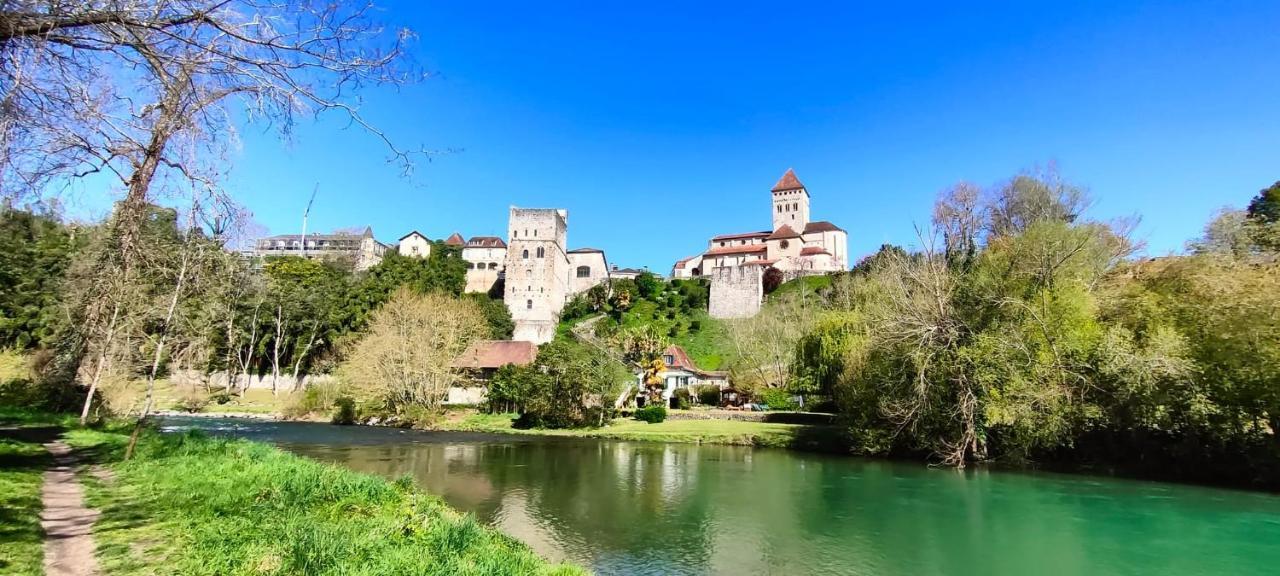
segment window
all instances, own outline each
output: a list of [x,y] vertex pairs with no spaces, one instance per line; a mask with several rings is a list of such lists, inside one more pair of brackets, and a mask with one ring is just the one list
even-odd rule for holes
[[674,359],[673,355],[664,355],[663,360],[664,358],[664,362],[667,366],[671,366],[674,365]]
[[591,275],[591,271],[589,266],[579,266],[576,270],[576,274],[577,278],[589,278]]
[[721,241],[720,244],[721,247],[724,247],[726,245],[724,241]]
[[529,257],[529,251],[526,249],[522,251],[522,258],[524,259],[528,259]]
[[518,238],[518,230],[513,230],[512,233],[512,238]]
[[526,309],[530,309],[531,311],[533,303],[531,299],[526,301]]
[[492,262],[488,264],[488,268],[491,270],[496,270],[498,266],[497,262]]
[[545,257],[545,249],[542,247],[538,247],[537,250],[537,258],[541,258]]
[[781,205],[777,205],[777,212],[781,213],[783,210],[783,206]]
[[537,237],[538,233],[539,232],[535,229],[532,236]]
[[469,262],[467,262],[466,265],[466,269],[470,270],[474,268],[474,267],[473,263]]
[[785,239],[780,241],[780,247],[783,249],[787,249],[789,246],[789,241]]

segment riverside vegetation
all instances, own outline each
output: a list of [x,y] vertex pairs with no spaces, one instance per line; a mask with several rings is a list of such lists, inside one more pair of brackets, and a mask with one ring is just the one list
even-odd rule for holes
[[[437,498],[417,490],[409,479],[395,482],[294,456],[266,445],[241,440],[213,439],[198,433],[174,434],[144,433],[131,460],[121,461],[130,436],[127,424],[80,429],[74,420],[36,413],[7,410],[0,414],[0,424],[26,426],[68,426],[62,437],[90,464],[102,467],[96,472],[81,472],[80,481],[87,486],[87,505],[102,512],[94,527],[99,565],[108,574],[174,573],[220,575],[247,574],[510,574],[583,575],[577,567],[548,565],[524,545],[450,509]],[[21,428],[7,428],[0,446],[0,485],[6,489],[0,494],[3,568],[6,574],[41,574],[40,474],[46,454],[40,445],[21,435]]]
[[[1184,255],[1137,259],[1127,223],[1089,221],[1085,192],[1051,172],[1020,174],[987,190],[963,183],[941,194],[932,226],[913,250],[887,245],[843,275],[765,283],[770,294],[760,315],[725,323],[705,317],[705,281],[664,282],[649,275],[592,290],[567,305],[559,338],[541,349],[532,367],[504,367],[491,382],[488,410],[517,413],[520,426],[567,429],[611,424],[613,401],[631,380],[626,364],[643,368],[648,382],[663,348],[673,342],[691,347],[699,361],[729,371],[736,389],[777,407],[796,395],[839,415],[847,450],[859,454],[910,457],[957,466],[989,461],[1094,467],[1168,478],[1274,488],[1280,485],[1280,341],[1279,184],[1260,192],[1246,210],[1227,210],[1214,217]],[[456,251],[439,244],[429,260],[392,257],[363,274],[334,262],[270,258],[259,271],[217,247],[216,240],[177,226],[174,212],[156,208],[143,234],[156,262],[187,259],[196,270],[171,316],[165,314],[178,278],[170,272],[136,276],[133,305],[122,308],[106,358],[100,411],[138,414],[145,395],[116,393],[143,387],[151,376],[181,367],[200,371],[334,373],[335,382],[290,395],[289,414],[328,413],[341,401],[348,415],[430,424],[441,420],[444,391],[471,376],[449,368],[453,358],[473,339],[509,335],[510,319],[501,301],[462,293],[464,271]],[[3,345],[23,351],[33,370],[25,387],[8,385],[11,398],[26,388],[45,405],[82,401],[84,374],[60,368],[86,338],[65,307],[91,278],[78,271],[110,232],[63,224],[53,216],[6,210],[0,217],[4,258],[0,272],[25,289],[0,292]],[[234,403],[245,390],[209,390],[212,400]]]

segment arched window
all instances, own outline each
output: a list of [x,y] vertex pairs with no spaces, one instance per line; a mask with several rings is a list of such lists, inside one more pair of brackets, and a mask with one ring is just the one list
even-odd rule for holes
[[591,271],[589,266],[579,266],[576,270],[576,276],[579,278],[589,278],[591,275]]
[[777,212],[781,213],[783,210],[783,205],[777,205]]
[[512,230],[512,238],[518,238],[518,230]]
[[466,269],[470,270],[474,268],[474,267],[473,263],[469,262],[467,262],[466,265]]
[[492,262],[488,264],[488,268],[491,270],[496,270],[498,266],[497,262]]
[[524,259],[528,259],[529,257],[529,251],[526,249],[522,251],[522,258]]
[[545,257],[545,249],[542,247],[538,247],[537,250],[537,258],[541,258]]
[[532,307],[533,303],[531,299],[526,301],[526,309],[532,309]]

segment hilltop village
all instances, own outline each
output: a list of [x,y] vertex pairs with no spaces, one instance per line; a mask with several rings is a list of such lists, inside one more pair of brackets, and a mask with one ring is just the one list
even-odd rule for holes
[[[604,251],[593,247],[568,249],[568,210],[562,209],[510,207],[506,240],[496,236],[474,236],[468,239],[454,231],[443,243],[459,247],[466,264],[466,292],[490,293],[500,286],[503,300],[515,324],[513,340],[542,344],[553,340],[561,311],[569,300],[597,285],[624,278],[635,278],[642,270],[610,266]],[[811,220],[810,193],[791,168],[787,170],[770,190],[771,228],[759,231],[712,236],[702,253],[675,261],[670,273],[671,278],[708,278],[711,289],[708,311],[712,318],[744,318],[759,312],[763,299],[763,273],[770,267],[781,271],[786,279],[844,271],[849,267],[847,232],[829,221]],[[289,234],[258,239],[253,253],[257,256],[291,255],[318,258],[337,256],[352,257],[357,271],[377,265],[389,250],[409,257],[428,258],[433,244],[428,236],[414,229],[392,244],[377,242],[370,227],[361,234]]]

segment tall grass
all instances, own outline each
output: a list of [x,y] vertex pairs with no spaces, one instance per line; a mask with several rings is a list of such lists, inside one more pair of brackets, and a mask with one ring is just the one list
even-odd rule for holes
[[[451,510],[437,498],[417,491],[409,481],[392,482],[287,454],[269,446],[238,440],[213,439],[198,434],[168,435],[144,434],[136,459],[112,466],[115,478],[107,482],[90,479],[90,503],[104,513],[95,529],[104,570],[113,574],[148,574],[157,572],[194,575],[287,574],[360,576],[390,574],[490,575],[581,574],[580,568],[548,565],[524,545]],[[125,436],[79,429],[69,434],[72,444],[108,457],[119,452]]]

